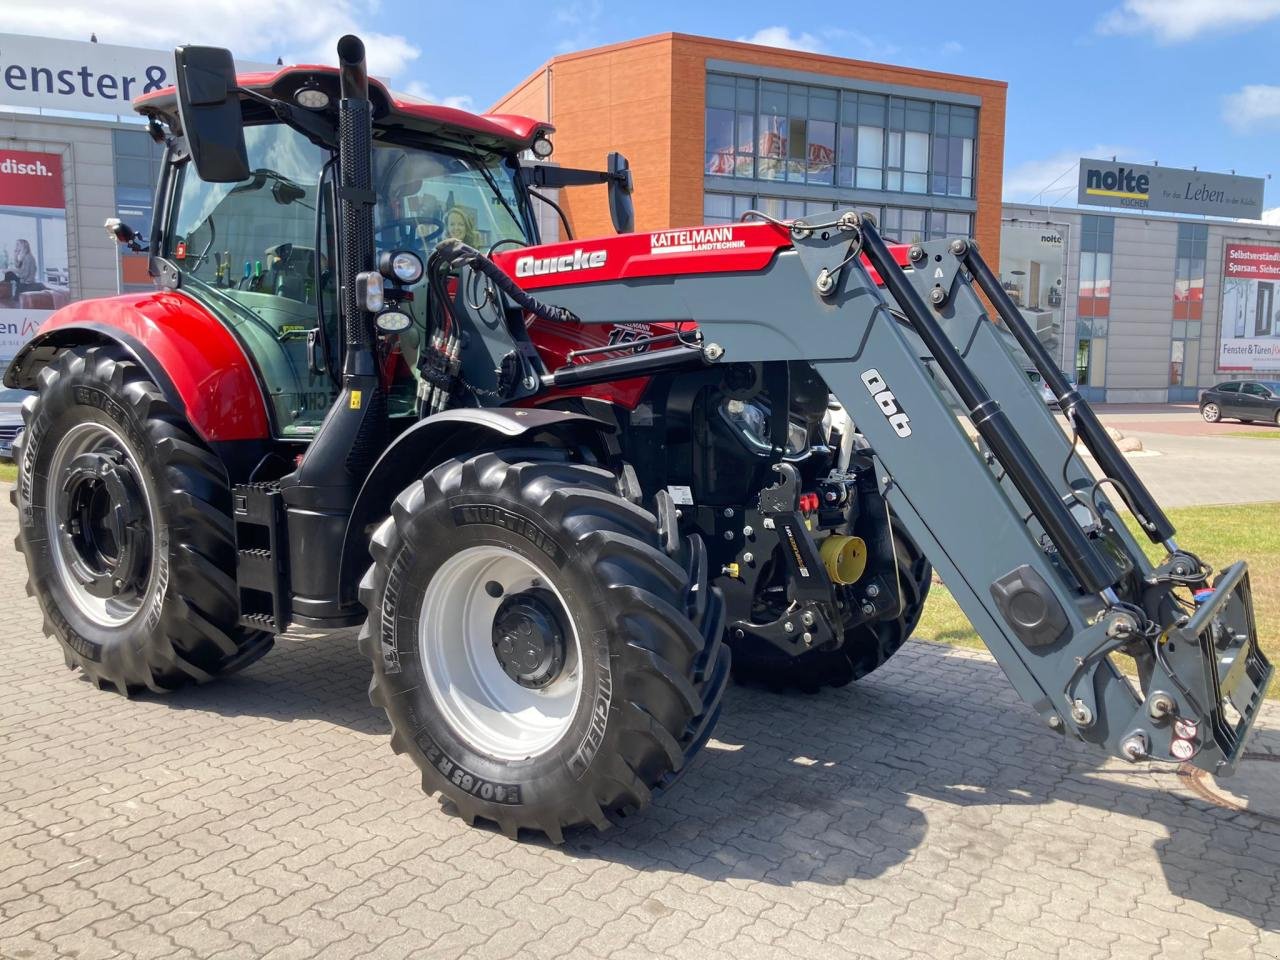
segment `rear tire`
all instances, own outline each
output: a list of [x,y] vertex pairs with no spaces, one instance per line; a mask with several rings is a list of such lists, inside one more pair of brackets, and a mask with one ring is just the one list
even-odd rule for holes
[[919,622],[932,581],[932,567],[914,542],[894,521],[893,527],[894,543],[903,602],[897,617],[847,628],[843,644],[835,650],[811,650],[797,656],[791,656],[768,643],[750,638],[740,641],[732,641],[734,677],[742,682],[765,687],[776,691],[791,690],[814,693],[825,687],[842,687],[866,676],[883,665],[907,640]]
[[80,669],[95,685],[129,695],[144,689],[160,693],[237,670],[263,655],[272,646],[272,635],[240,628],[229,488],[222,463],[209,451],[142,368],[120,351],[109,347],[77,347],[64,352],[38,374],[38,394],[23,406],[24,429],[15,442],[14,459],[20,474],[11,498],[18,510],[20,531],[15,544],[25,554],[29,573],[27,592],[38,599],[44,615],[44,631],[61,643],[67,666]]
[[[521,829],[538,830],[560,843],[565,828],[588,824],[601,828],[646,806],[658,791],[671,785],[712,731],[729,671],[729,652],[718,644],[722,621],[719,593],[709,588],[696,544],[685,544],[683,564],[664,553],[654,516],[620,496],[614,473],[572,462],[544,450],[492,452],[445,462],[402,493],[372,539],[373,564],[361,584],[361,599],[370,613],[358,643],[374,667],[369,699],[388,714],[396,753],[408,753],[421,770],[424,792],[441,794],[464,821],[488,820],[514,839]],[[511,639],[524,636],[523,654],[513,657]]]

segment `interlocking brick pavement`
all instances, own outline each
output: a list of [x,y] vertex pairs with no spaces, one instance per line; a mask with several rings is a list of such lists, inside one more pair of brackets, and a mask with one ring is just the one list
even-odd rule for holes
[[[1041,728],[987,656],[913,642],[872,678],[842,691],[793,698],[733,687],[715,739],[681,784],[633,822],[606,835],[574,834],[559,848],[467,828],[420,794],[415,769],[388,749],[386,721],[366,701],[368,670],[349,635],[283,639],[265,659],[232,679],[165,698],[126,699],[97,691],[65,669],[57,645],[43,637],[17,554],[0,556],[4,667],[0,674],[0,958],[126,958],[457,957],[791,957],[1244,958],[1280,956],[1280,825],[1206,803],[1173,770],[1105,761]],[[1280,753],[1280,711],[1270,708],[1251,749]],[[11,542],[15,518],[7,506],[0,516],[0,541]]]

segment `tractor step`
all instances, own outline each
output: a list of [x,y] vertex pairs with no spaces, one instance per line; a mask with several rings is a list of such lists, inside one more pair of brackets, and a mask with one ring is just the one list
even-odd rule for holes
[[277,634],[286,631],[290,621],[290,599],[288,579],[281,548],[284,543],[285,511],[282,496],[276,483],[252,483],[235,486],[233,490],[233,510],[237,550],[236,576],[240,609],[239,621],[242,626]]

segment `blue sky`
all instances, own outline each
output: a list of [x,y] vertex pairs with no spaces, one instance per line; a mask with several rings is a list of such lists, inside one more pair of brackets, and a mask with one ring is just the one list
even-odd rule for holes
[[545,0],[536,4],[495,0],[481,4],[411,0],[274,0],[269,15],[260,0],[212,0],[184,7],[179,23],[139,19],[126,4],[110,10],[95,0],[64,0],[51,23],[46,0],[8,0],[5,30],[83,38],[93,29],[104,42],[161,47],[181,42],[223,43],[248,60],[332,58],[333,38],[353,28],[370,43],[372,67],[399,88],[445,102],[482,109],[556,53],[668,31],[745,39],[843,56],[1001,79],[1009,83],[1005,165],[1007,199],[1042,198],[1070,204],[1074,195],[1072,171],[1044,195],[1044,188],[1086,154],[1266,177],[1269,215],[1280,218],[1280,0],[1090,0],[1068,3],[915,0],[911,5],[749,0],[713,4],[689,2],[606,3],[602,0]]

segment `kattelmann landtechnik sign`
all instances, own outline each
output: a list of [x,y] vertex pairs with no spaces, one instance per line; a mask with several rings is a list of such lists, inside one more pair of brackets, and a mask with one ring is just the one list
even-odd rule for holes
[[1079,204],[1244,219],[1260,219],[1263,211],[1264,180],[1259,178],[1114,161],[1080,159],[1078,198]]

